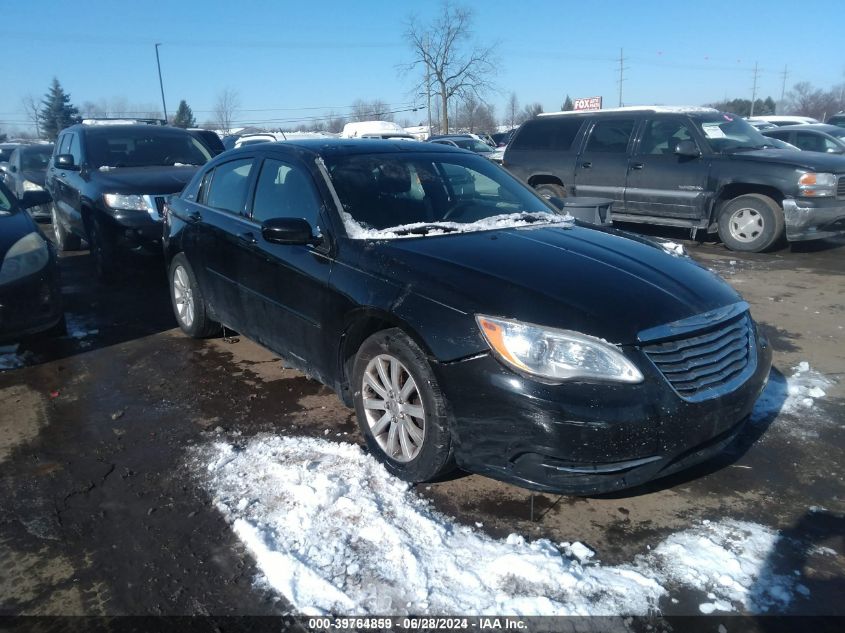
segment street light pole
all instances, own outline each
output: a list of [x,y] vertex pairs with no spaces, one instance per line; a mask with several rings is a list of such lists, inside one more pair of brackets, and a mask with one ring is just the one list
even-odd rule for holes
[[163,87],[159,55],[159,50],[160,43],[156,43],[155,48],[158,71],[162,102],[165,123],[167,123],[167,113],[166,108],[165,97]]

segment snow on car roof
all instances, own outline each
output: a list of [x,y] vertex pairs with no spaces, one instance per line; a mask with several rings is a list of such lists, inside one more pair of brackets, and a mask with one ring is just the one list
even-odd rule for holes
[[719,111],[713,108],[697,106],[622,106],[624,107],[611,108],[596,110],[582,110],[562,111],[542,113],[537,116],[551,116],[581,114],[617,112],[639,112],[643,111],[652,112],[681,114],[688,113],[714,113]]

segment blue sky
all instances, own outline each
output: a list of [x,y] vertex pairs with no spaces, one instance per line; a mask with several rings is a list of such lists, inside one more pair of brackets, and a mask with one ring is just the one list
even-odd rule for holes
[[[228,87],[239,92],[241,108],[235,118],[242,121],[290,120],[334,110],[342,114],[355,99],[381,99],[399,109],[414,101],[412,77],[402,76],[396,68],[411,58],[402,36],[405,23],[413,13],[424,23],[437,11],[438,2],[391,0],[251,1],[184,0],[180,2],[130,1],[12,1],[2,2],[0,30],[4,44],[4,89],[0,95],[0,130],[26,126],[20,98],[29,93],[41,98],[55,75],[77,103],[122,97],[135,104],[160,104],[154,45],[159,42],[168,109],[172,112],[183,97],[192,106],[199,122],[211,117],[217,93]],[[772,0],[765,3],[620,1],[466,0],[462,3],[475,11],[475,37],[497,45],[500,72],[495,79],[498,90],[488,96],[500,117],[510,92],[516,92],[521,104],[540,102],[546,111],[558,109],[566,94],[576,97],[603,95],[606,107],[618,104],[618,58],[622,47],[625,57],[624,103],[696,104],[751,95],[754,63],[759,62],[758,95],[780,97],[783,67],[788,66],[787,89],[799,80],[826,89],[845,81],[845,64],[840,1],[800,3]],[[424,120],[424,110],[396,116]]]

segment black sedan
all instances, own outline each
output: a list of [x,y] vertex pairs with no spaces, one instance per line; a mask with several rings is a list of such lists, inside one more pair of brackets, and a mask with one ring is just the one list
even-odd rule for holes
[[[9,159],[5,183],[15,196],[20,198],[27,192],[40,192],[44,191],[46,172],[54,148],[52,144],[21,145],[13,151]],[[31,208],[29,212],[35,219],[49,221],[51,214],[49,194],[45,203]]]
[[180,195],[170,198],[165,212],[165,245],[173,307],[181,329],[195,338],[214,335],[223,323],[272,350],[332,388],[354,409],[369,449],[394,474],[416,483],[440,476],[454,465],[532,488],[584,494],[626,488],[697,463],[722,450],[741,429],[766,382],[772,357],[740,297],[722,280],[685,257],[670,254],[645,238],[632,239],[612,229],[592,229],[577,225],[499,167],[475,154],[433,143],[323,140],[263,144],[230,151],[205,165]]
[[807,124],[803,125],[782,126],[772,130],[766,130],[761,133],[768,137],[789,143],[801,150],[837,154],[845,154],[845,127],[826,124]]
[[4,185],[0,184],[0,270],[0,343],[15,342],[27,336],[51,330],[60,333],[64,328],[64,323],[58,271],[55,252],[50,242],[43,237],[34,221],[23,209],[42,203],[46,194],[42,192],[27,192],[19,202]]

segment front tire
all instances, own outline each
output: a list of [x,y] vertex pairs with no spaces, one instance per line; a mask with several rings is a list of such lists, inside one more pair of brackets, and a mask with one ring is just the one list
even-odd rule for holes
[[81,241],[79,237],[68,232],[60,220],[55,203],[51,203],[51,221],[56,245],[58,250],[62,252],[79,250],[81,246]]
[[737,197],[724,205],[718,217],[718,233],[724,244],[731,250],[749,252],[761,252],[768,249],[781,239],[784,233],[784,217],[782,208],[773,198],[760,194],[748,194]]
[[107,284],[115,281],[118,276],[118,267],[115,246],[109,239],[108,231],[102,223],[94,218],[90,218],[87,223],[87,229],[90,253],[94,263],[97,278]]
[[361,345],[353,364],[352,383],[355,387],[354,400],[358,424],[370,451],[391,473],[404,480],[416,483],[432,480],[454,469],[453,449],[446,403],[424,353],[414,341],[398,329],[389,329],[372,335]]
[[535,185],[534,188],[537,194],[547,200],[553,197],[556,197],[562,199],[567,197],[566,189],[561,185],[550,183],[540,183],[542,184]]
[[204,297],[195,277],[192,267],[183,253],[179,253],[172,260],[169,272],[171,302],[177,322],[184,333],[194,338],[206,338],[216,335],[221,329],[220,324],[210,318]]

